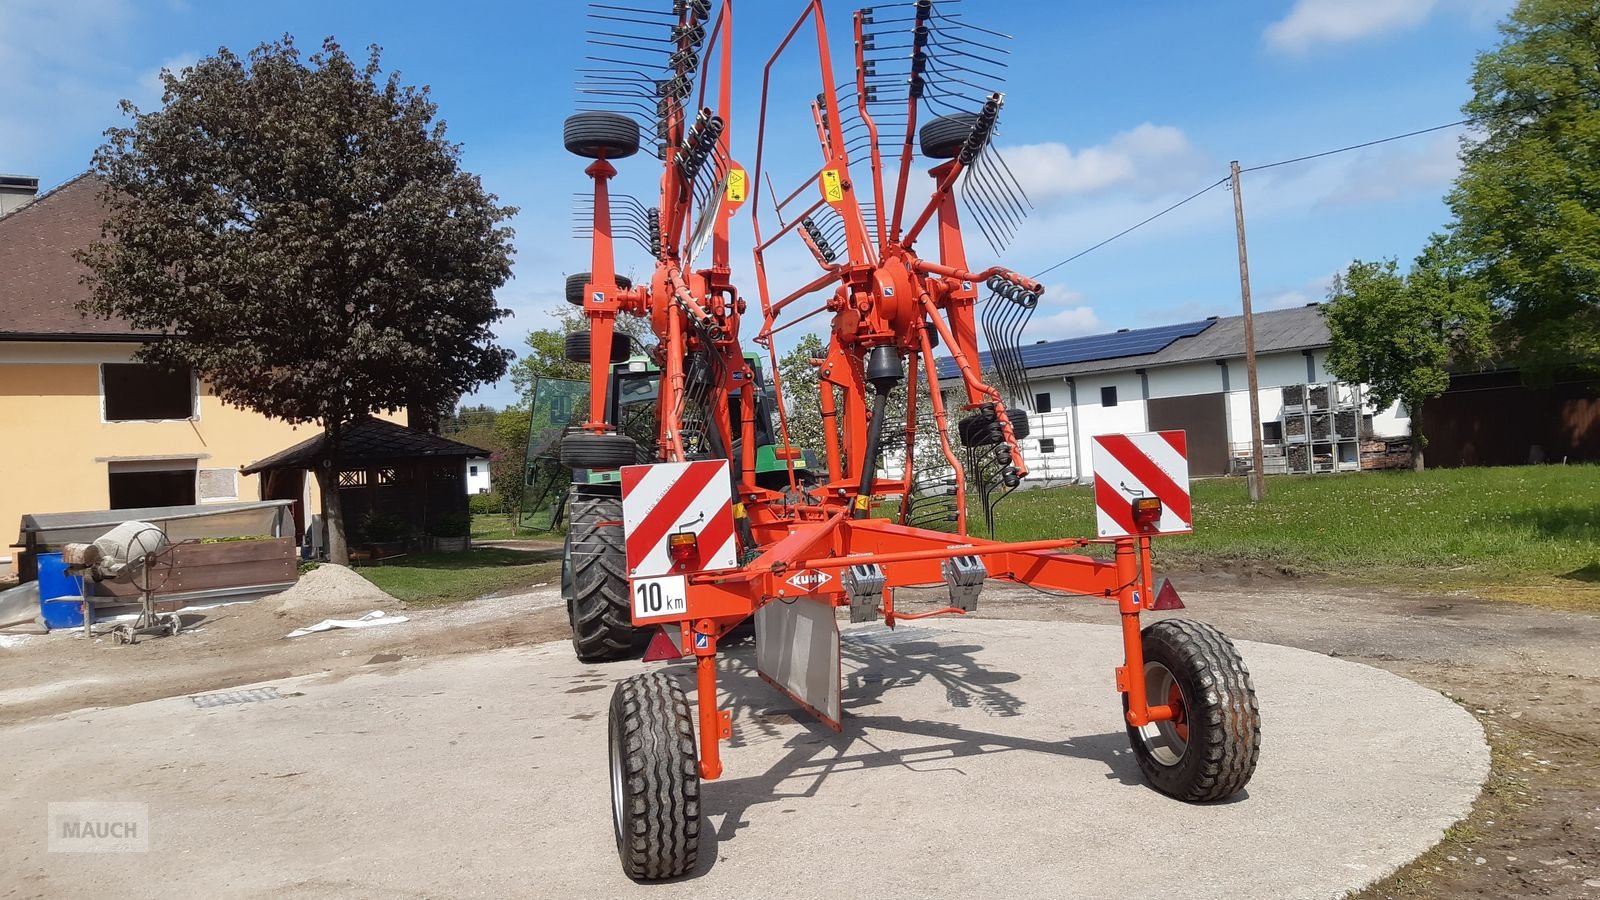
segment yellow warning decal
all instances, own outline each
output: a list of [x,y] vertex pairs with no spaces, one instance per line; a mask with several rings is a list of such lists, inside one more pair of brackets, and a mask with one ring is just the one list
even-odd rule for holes
[[859,495],[855,500],[855,507],[860,510],[866,510],[870,506],[870,495]]
[[824,199],[830,203],[842,202],[843,196],[843,188],[838,169],[824,169],[821,174],[821,180]]
[[737,203],[745,201],[747,193],[747,174],[743,168],[733,168],[728,171],[725,195],[727,201],[731,203]]
[[744,504],[740,503],[733,504],[733,513],[735,518],[738,519],[745,518],[747,514]]

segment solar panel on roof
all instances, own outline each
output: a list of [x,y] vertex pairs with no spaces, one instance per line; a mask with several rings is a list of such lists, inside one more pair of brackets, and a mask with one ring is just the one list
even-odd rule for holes
[[[1138,356],[1159,352],[1177,340],[1198,335],[1214,324],[1214,319],[1192,322],[1029,345],[1020,348],[1024,367],[1028,369]],[[958,374],[953,358],[942,357],[938,360],[941,377],[953,377]],[[979,368],[988,369],[991,355],[984,351],[979,354]]]

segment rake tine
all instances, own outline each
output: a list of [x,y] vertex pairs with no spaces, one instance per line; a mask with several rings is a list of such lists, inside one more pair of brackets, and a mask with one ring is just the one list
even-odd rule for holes
[[599,3],[590,3],[588,8],[637,13],[643,14],[676,18],[674,13],[657,9],[638,8]]

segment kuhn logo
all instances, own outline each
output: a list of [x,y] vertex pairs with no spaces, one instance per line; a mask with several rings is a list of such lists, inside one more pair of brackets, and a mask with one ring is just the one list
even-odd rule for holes
[[831,581],[831,576],[824,572],[813,570],[805,570],[789,578],[787,582],[797,588],[808,591],[814,591]]

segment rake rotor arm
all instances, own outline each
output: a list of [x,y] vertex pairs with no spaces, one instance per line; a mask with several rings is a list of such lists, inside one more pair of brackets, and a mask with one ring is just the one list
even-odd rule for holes
[[994,413],[1001,427],[1013,466],[1016,470],[1018,477],[1025,477],[1029,470],[1019,450],[1014,431],[1006,411],[1005,403],[998,391],[983,381],[967,356],[956,343],[954,334],[944,320],[931,297],[925,294],[920,298],[924,309],[951,353],[969,393],[976,393],[989,398],[994,404]]

